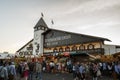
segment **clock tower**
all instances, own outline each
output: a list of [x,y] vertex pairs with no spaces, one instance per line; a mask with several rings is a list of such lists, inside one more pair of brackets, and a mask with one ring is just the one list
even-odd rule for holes
[[42,55],[43,53],[43,42],[44,38],[42,34],[44,32],[48,29],[48,27],[43,19],[43,18],[42,16],[36,25],[35,24],[34,31],[34,38],[33,43],[34,41],[33,48],[33,55]]

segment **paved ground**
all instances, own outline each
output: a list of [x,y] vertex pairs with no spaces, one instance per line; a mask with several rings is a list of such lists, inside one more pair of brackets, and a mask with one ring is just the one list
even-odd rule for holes
[[66,73],[43,73],[43,80],[73,80],[72,74]]
[[[72,73],[43,73],[43,80],[74,80],[73,77]],[[102,77],[98,78],[98,80],[113,80],[113,78],[111,77]],[[87,78],[89,79],[85,79],[88,80],[92,80],[92,77]]]
[[[42,73],[43,79],[44,80],[74,80],[73,77],[72,73]],[[99,78],[97,79],[99,80],[115,80],[111,77],[101,77]],[[34,74],[33,80],[39,80],[37,79],[36,79],[35,75]],[[89,79],[85,79],[88,80],[92,80],[92,77],[87,78]],[[20,79],[23,80],[25,79]],[[19,80],[18,78],[17,80]]]

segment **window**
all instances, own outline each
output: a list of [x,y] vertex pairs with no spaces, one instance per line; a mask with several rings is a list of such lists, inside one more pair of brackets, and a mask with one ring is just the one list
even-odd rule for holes
[[82,44],[79,48],[79,50],[84,50],[85,48],[86,47]]
[[70,49],[68,46],[65,48],[65,51],[68,51],[69,53]]
[[59,48],[59,52],[63,52],[63,48],[61,48],[63,47]]
[[48,30],[48,28],[45,28],[45,30]]
[[38,31],[40,28],[41,27],[38,27]]
[[72,48],[72,51],[76,51],[77,49],[76,45],[75,47],[74,45]]
[[57,48],[55,48],[54,47],[53,52],[58,52]]
[[46,28],[43,27],[40,29],[44,30]]

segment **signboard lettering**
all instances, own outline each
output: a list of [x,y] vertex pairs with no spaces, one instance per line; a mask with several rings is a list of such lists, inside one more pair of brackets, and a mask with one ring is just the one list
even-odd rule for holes
[[71,37],[71,35],[66,35],[68,36],[61,36],[53,38],[45,39],[45,42],[52,42],[64,40],[72,38]]

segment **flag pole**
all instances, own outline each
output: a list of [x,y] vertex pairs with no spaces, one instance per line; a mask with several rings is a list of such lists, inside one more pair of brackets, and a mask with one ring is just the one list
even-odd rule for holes
[[51,21],[51,29],[54,24],[53,18]]
[[41,11],[41,16],[43,19],[44,16],[42,12]]

